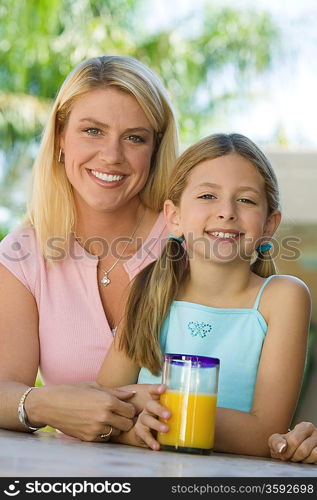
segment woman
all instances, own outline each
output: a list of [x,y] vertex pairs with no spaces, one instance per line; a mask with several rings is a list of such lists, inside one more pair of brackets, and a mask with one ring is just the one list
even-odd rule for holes
[[[124,305],[124,294],[129,282],[139,270],[158,257],[167,235],[161,211],[169,172],[177,155],[178,141],[174,113],[166,91],[157,76],[145,65],[130,57],[110,56],[89,59],[76,67],[63,84],[52,109],[34,168],[33,189],[25,226],[7,236],[0,244],[0,315],[1,319],[0,386],[0,427],[27,432],[48,424],[71,436],[90,441],[106,441],[131,427],[135,411],[132,392],[107,389],[92,382],[110,345]],[[34,384],[39,367],[45,386],[29,391]]]
[[[139,61],[128,57],[109,56],[90,59],[74,69],[62,86],[52,109],[34,168],[33,190],[25,226],[9,235],[1,243],[0,254],[1,310],[1,332],[0,385],[1,401],[0,426],[8,429],[30,431],[48,424],[67,434],[85,440],[109,439],[111,431],[114,435],[131,427],[134,414],[133,393],[107,390],[87,381],[95,380],[100,365],[113,339],[113,333],[120,318],[125,291],[130,280],[137,272],[159,255],[165,236],[165,226],[161,212],[168,176],[177,154],[177,132],[173,109],[166,92],[157,76]],[[43,387],[29,391],[35,382],[39,367],[44,383]]]

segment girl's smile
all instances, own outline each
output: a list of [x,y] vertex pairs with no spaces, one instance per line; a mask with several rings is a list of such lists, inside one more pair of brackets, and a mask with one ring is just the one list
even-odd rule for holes
[[212,228],[214,229],[209,229],[205,230],[205,234],[209,236],[210,238],[218,240],[229,241],[236,241],[243,236],[244,233],[234,230],[236,229],[220,228]]

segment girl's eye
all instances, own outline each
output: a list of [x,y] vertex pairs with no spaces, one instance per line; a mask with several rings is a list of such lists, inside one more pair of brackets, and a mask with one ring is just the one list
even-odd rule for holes
[[251,204],[256,205],[254,204],[256,203],[251,200],[244,198],[243,198],[238,201],[242,201],[242,202],[247,204]]
[[144,143],[145,141],[141,136],[135,135],[131,135],[127,137],[128,140],[134,143]]
[[97,128],[90,127],[85,129],[84,128],[84,133],[85,131],[88,135],[93,136],[97,136],[101,135],[101,130]]
[[198,197],[200,199],[212,199],[217,198],[214,195],[210,194],[205,194]]

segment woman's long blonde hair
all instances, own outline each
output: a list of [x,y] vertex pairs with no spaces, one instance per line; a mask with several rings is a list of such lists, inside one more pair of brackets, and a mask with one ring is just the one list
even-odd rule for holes
[[[168,239],[160,258],[148,266],[138,274],[132,283],[123,319],[120,328],[119,347],[141,367],[145,367],[157,375],[161,368],[162,356],[159,342],[162,325],[168,313],[171,303],[177,296],[181,285],[189,272],[187,254],[181,243],[174,239]],[[187,149],[179,158],[172,173],[169,185],[168,197],[175,205],[179,206],[182,194],[187,184],[189,176],[193,168],[201,162],[234,153],[239,155],[252,163],[264,179],[268,210],[268,215],[279,208],[279,193],[277,180],[271,164],[262,151],[248,138],[239,134],[215,134],[204,138]],[[262,277],[266,277],[276,273],[275,264],[269,252],[259,253],[251,267],[252,271]]]
[[141,62],[131,57],[121,56],[102,56],[86,60],[76,67],[69,75],[61,87],[54,104],[43,135],[38,155],[34,165],[32,192],[28,207],[25,225],[34,227],[44,256],[50,257],[48,242],[52,237],[59,238],[61,248],[67,248],[70,234],[74,229],[76,213],[72,188],[67,178],[64,165],[58,162],[58,154],[60,146],[60,135],[66,124],[75,100],[84,94],[95,89],[111,87],[134,96],[141,107],[154,130],[156,146],[152,159],[149,177],[140,195],[143,204],[156,211],[161,210],[167,194],[167,184],[171,168],[175,162],[178,152],[178,134],[174,112],[168,94],[157,75]]

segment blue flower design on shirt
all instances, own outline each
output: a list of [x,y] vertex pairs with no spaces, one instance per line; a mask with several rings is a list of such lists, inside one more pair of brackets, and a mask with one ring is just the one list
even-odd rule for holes
[[191,336],[195,337],[199,336],[201,338],[205,338],[209,332],[210,333],[212,331],[212,327],[209,323],[194,321],[192,321],[188,323],[188,327],[190,331]]

